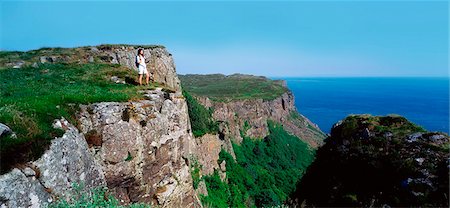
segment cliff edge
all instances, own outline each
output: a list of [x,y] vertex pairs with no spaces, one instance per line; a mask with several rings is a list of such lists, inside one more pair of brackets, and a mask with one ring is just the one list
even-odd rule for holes
[[403,117],[394,115],[384,116],[352,115],[337,123],[333,126],[330,137],[326,138],[326,143],[317,152],[317,158],[311,165],[299,184],[297,191],[292,197],[296,205],[316,207],[334,207],[338,206],[353,207],[448,207],[448,191],[449,183],[448,178],[449,138],[447,134],[436,132],[429,132],[410,122]]

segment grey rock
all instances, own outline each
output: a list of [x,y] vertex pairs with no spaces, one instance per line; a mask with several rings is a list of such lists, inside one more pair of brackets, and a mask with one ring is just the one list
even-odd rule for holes
[[54,61],[52,57],[42,56],[41,56],[39,60],[40,60],[40,63],[53,63]]
[[433,141],[440,140],[446,138],[446,136],[445,135],[437,134],[438,135],[434,135],[429,138]]
[[408,136],[407,139],[408,142],[416,142],[417,140],[422,138],[423,133],[419,132],[415,132],[417,133],[414,133]]
[[113,76],[109,79],[115,83],[120,84],[125,84],[126,83],[125,80],[123,80],[116,76]]
[[98,48],[96,47],[90,47],[90,50],[95,53],[96,53],[100,52]]
[[422,165],[425,160],[425,158],[416,158],[415,161],[418,162],[419,165]]
[[[103,172],[90,153],[86,142],[83,136],[75,127],[68,123],[65,119],[61,119],[60,123],[66,124],[66,132],[62,137],[52,140],[50,147],[37,161],[30,162],[29,167],[25,167],[22,171],[16,168],[9,172],[0,176],[0,198],[7,200],[3,205],[10,207],[44,207],[49,203],[57,196],[67,198],[72,191],[72,183],[84,184],[84,192],[94,187],[105,185],[105,179]],[[40,172],[37,175],[36,171]]]
[[361,134],[361,138],[364,139],[369,139],[367,138],[371,137],[371,132],[367,129],[369,128],[365,128]]
[[38,179],[34,178],[28,178],[18,169],[16,168],[8,173],[0,176],[0,196],[3,200],[1,202],[0,206],[5,207],[37,207],[44,206],[50,202],[52,202],[51,194],[46,191],[45,187],[43,187]]
[[393,133],[391,132],[385,132],[383,136],[386,138],[391,138],[393,135]]
[[22,171],[25,176],[29,177],[36,176],[36,172],[32,169],[29,167],[25,167]]
[[15,134],[7,125],[0,123],[0,138],[8,136],[11,136],[12,138],[16,138],[16,135]]
[[12,67],[15,68],[22,68],[22,66],[26,63],[24,61],[20,60],[16,62],[14,62]]

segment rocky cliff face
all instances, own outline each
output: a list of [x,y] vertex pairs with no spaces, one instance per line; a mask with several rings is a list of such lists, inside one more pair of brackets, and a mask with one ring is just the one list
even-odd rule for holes
[[73,189],[72,184],[83,184],[82,192],[97,186],[104,186],[106,183],[104,173],[101,167],[90,153],[84,136],[72,125],[63,119],[55,122],[55,127],[65,129],[65,134],[61,137],[53,140],[49,150],[38,160],[21,165],[8,173],[0,176],[0,201],[1,207],[44,207],[51,202],[59,198],[68,196]]
[[[146,99],[126,102],[103,102],[80,106],[80,110],[76,115],[76,127],[63,119],[54,123],[55,127],[65,129],[64,137],[54,139],[50,147],[40,159],[18,167],[0,177],[0,205],[8,207],[35,207],[44,206],[58,198],[66,198],[73,191],[72,184],[84,184],[84,191],[97,186],[107,186],[109,190],[122,203],[143,202],[162,207],[202,207],[197,193],[208,195],[204,182],[199,184],[199,188],[194,190],[192,166],[197,159],[201,166],[202,175],[211,175],[215,169],[220,170],[221,178],[225,180],[225,162],[218,164],[219,152],[224,149],[234,156],[232,142],[240,143],[242,135],[261,138],[267,136],[268,132],[267,120],[271,120],[283,124],[286,130],[302,139],[314,147],[318,146],[324,136],[316,126],[296,111],[292,94],[288,92],[273,100],[254,99],[229,102],[212,102],[207,98],[197,97],[204,105],[214,109],[213,116],[219,123],[219,133],[215,135],[207,134],[198,139],[192,136],[187,105],[182,93],[172,56],[162,46],[143,46],[148,62],[148,67],[155,81],[161,84],[164,88],[142,91]],[[137,47],[125,45],[102,45],[94,47],[85,47],[69,49],[43,49],[32,52],[35,57],[22,60],[8,59],[6,64],[20,63],[18,67],[40,63],[76,63],[99,62],[123,65],[135,70],[134,60]],[[0,63],[4,64],[5,60],[0,58]]]
[[[146,47],[142,47],[146,58],[147,66],[148,70],[151,75],[153,80],[156,82],[164,84],[167,87],[177,91],[181,90],[180,82],[176,73],[176,69],[172,55],[165,48],[161,47]],[[114,46],[102,45],[97,47],[91,47],[90,50],[91,57],[100,57],[100,60],[111,63],[123,65],[128,67],[131,69],[137,70],[135,64],[135,60],[138,48],[141,48],[138,46]]]
[[137,202],[144,202],[165,207],[190,207],[201,206],[194,192],[191,176],[189,170],[189,158],[196,150],[194,138],[191,136],[189,120],[186,103],[180,93],[168,93],[159,89],[146,92],[147,100],[125,103],[99,103],[82,107],[79,117],[81,131],[85,134],[95,158],[99,161],[105,173],[106,182],[108,187],[122,203]]
[[269,134],[268,130],[267,121],[271,120],[282,124],[287,131],[299,137],[313,147],[318,147],[322,142],[325,136],[316,125],[297,112],[294,103],[294,98],[291,92],[286,92],[279,97],[273,100],[254,99],[226,102],[215,102],[205,97],[196,97],[204,106],[214,109],[213,118],[221,123],[221,134],[227,137],[234,142],[240,143],[242,139],[241,132],[247,136],[255,138],[263,138]]
[[316,159],[309,168],[298,187],[297,193],[293,197],[297,203],[309,206],[330,207],[340,206],[355,207],[382,207],[386,206],[403,207],[448,207],[448,194],[449,153],[448,149],[450,144],[448,135],[437,132],[428,132],[399,116],[386,116],[378,117],[366,115],[357,115],[348,117],[334,126],[331,132],[331,136],[326,139],[326,144],[317,150]]

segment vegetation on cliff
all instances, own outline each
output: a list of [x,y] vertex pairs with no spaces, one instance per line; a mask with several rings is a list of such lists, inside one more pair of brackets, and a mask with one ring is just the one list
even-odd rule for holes
[[214,121],[211,114],[212,114],[212,109],[207,109],[202,105],[193,97],[186,91],[183,91],[183,96],[185,97],[188,107],[188,111],[192,129],[194,137],[200,137],[207,133],[216,133],[218,130],[218,122]]
[[[94,63],[87,64],[40,64],[34,67],[26,67],[18,69],[8,68],[0,70],[0,121],[8,126],[14,131],[17,138],[10,136],[0,139],[1,163],[1,173],[6,172],[13,164],[38,159],[54,137],[61,136],[63,132],[52,127],[53,120],[63,116],[75,124],[74,114],[78,109],[78,104],[85,104],[106,101],[125,101],[143,97],[138,91],[149,87],[141,87],[133,85],[135,74],[127,68],[117,65]],[[109,79],[114,76],[132,84],[117,84]]]
[[127,206],[122,206],[118,200],[112,195],[108,191],[107,187],[97,187],[93,189],[86,193],[82,191],[82,185],[77,184],[73,184],[73,192],[70,196],[70,200],[66,200],[62,198],[52,203],[47,207],[52,208],[68,208],[91,207],[103,207],[126,208],[150,208],[150,205],[139,203],[131,204]]
[[447,134],[428,132],[404,118],[399,116],[384,116],[354,115],[346,118],[333,127],[330,137],[326,139],[326,144],[318,149],[315,160],[308,169],[298,186],[297,192],[293,195],[294,203],[315,206],[381,207],[385,205],[399,207],[448,207],[448,190],[449,182],[448,178],[449,138]]
[[275,81],[262,77],[236,74],[227,76],[219,74],[214,74],[210,75],[178,75],[182,83],[183,89],[194,95],[207,97],[214,101],[228,102],[231,101],[249,99],[257,99],[272,100],[280,96],[287,91],[287,88]]
[[203,177],[207,186],[208,196],[203,196],[202,200],[205,205],[213,207],[247,207],[255,205],[258,207],[274,206],[282,204],[295,189],[295,184],[301,177],[308,166],[313,161],[314,153],[307,145],[298,138],[286,132],[281,125],[272,122],[268,122],[270,133],[267,137],[260,139],[249,138],[245,137],[241,144],[233,144],[234,152],[236,156],[236,160],[228,153],[224,150],[221,151],[218,163],[226,162],[226,179],[227,183],[221,180],[217,171],[212,175]]

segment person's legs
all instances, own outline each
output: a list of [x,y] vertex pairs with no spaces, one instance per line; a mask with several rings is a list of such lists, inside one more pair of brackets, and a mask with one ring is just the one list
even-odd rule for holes
[[149,73],[147,71],[146,76],[146,83],[148,86],[149,82]]
[[145,72],[145,68],[143,66],[139,65],[138,69],[139,79],[139,85],[142,85],[142,79],[143,75]]

